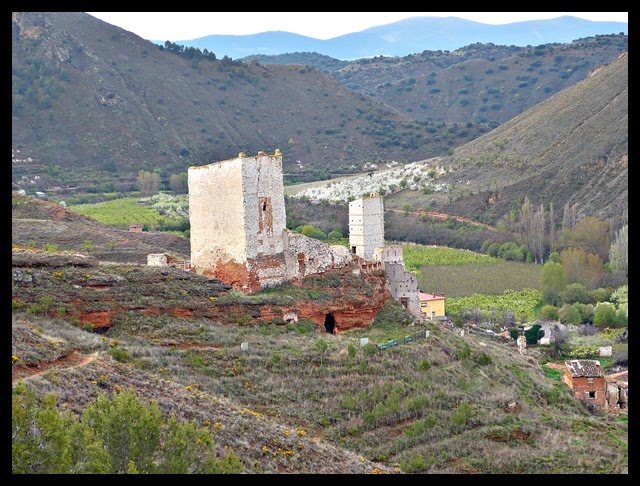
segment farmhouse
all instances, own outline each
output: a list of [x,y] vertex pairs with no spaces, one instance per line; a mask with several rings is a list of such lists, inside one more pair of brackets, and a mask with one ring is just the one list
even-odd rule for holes
[[436,317],[445,317],[445,296],[442,294],[429,293],[419,292],[420,310],[424,313],[426,317],[432,319]]
[[565,362],[565,372],[562,379],[569,387],[573,392],[575,398],[595,405],[601,408],[605,408],[605,377],[598,360],[571,360]]

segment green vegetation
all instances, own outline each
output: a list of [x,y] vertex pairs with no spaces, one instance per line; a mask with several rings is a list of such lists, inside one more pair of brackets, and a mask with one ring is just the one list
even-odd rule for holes
[[69,209],[83,215],[88,216],[104,224],[112,225],[124,228],[131,224],[141,224],[145,225],[150,229],[158,229],[161,225],[172,222],[179,223],[178,219],[162,216],[150,206],[138,203],[139,198],[131,197],[122,198],[93,204],[85,204],[70,206]]
[[[482,294],[497,295],[509,290],[521,290],[529,288],[538,288],[541,268],[539,265],[516,262],[502,261],[498,260],[494,263],[484,263],[460,265],[437,265],[424,267],[418,277],[420,288],[426,291],[442,293],[449,299],[467,296],[473,294]],[[450,300],[447,300],[448,309]]]
[[464,265],[476,263],[499,263],[498,259],[485,255],[467,250],[436,246],[410,245],[403,245],[403,256],[406,269],[410,271],[419,271],[423,266],[442,265]]
[[173,416],[164,422],[157,404],[141,401],[133,391],[125,390],[110,397],[104,394],[88,405],[80,418],[69,411],[60,412],[54,395],[47,395],[39,402],[33,390],[19,383],[12,391],[12,470],[13,474],[36,473],[42,474],[63,473],[100,473],[113,474],[150,473],[173,474],[198,473],[242,473],[242,465],[233,451],[218,459],[210,431],[200,427],[193,421],[180,422]]
[[446,302],[446,314],[452,316],[458,314],[461,310],[475,308],[486,311],[494,310],[497,312],[512,311],[517,317],[524,316],[529,319],[535,318],[535,308],[539,305],[541,297],[540,291],[532,289],[525,289],[520,291],[508,290],[501,295],[495,295],[473,294],[466,297],[454,298],[449,298]]

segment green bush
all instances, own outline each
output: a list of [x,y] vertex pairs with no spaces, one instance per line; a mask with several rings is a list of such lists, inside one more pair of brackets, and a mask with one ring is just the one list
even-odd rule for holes
[[118,347],[117,346],[112,348],[109,351],[109,355],[115,359],[117,361],[121,362],[125,362],[129,360],[130,356],[128,352],[124,348]]
[[540,309],[539,315],[540,319],[547,321],[556,321],[559,319],[559,315],[558,308],[554,306],[550,305],[545,305]]
[[596,345],[581,345],[571,350],[568,354],[569,359],[590,359],[597,358],[599,354],[599,347]]
[[558,315],[561,322],[567,324],[572,324],[576,325],[581,323],[581,316],[578,310],[574,306],[566,304],[558,311]]
[[534,324],[531,328],[525,331],[524,333],[526,340],[527,345],[533,345],[537,344],[538,340],[544,336],[544,332],[539,324]]
[[134,473],[180,474],[191,473],[240,473],[244,469],[238,457],[231,451],[221,458],[217,457],[213,439],[209,431],[198,427],[195,421],[179,422],[173,416],[164,422],[157,404],[144,402],[133,391],[125,390],[109,398],[102,393],[78,416],[69,411],[59,412],[54,394],[47,395],[39,403],[34,391],[20,382],[12,392],[12,470],[13,474],[30,473],[42,474],[63,473],[106,473],[111,474]]
[[601,327],[607,327],[612,326],[617,324],[617,319],[615,307],[609,303],[599,303],[595,308],[594,313],[593,322],[596,326]]
[[568,304],[572,304],[577,302],[585,304],[591,303],[591,297],[588,290],[583,284],[579,283],[574,283],[566,286],[566,287],[563,293],[563,301]]
[[471,415],[471,407],[467,401],[464,400],[463,399],[455,410],[452,417],[452,422],[456,425],[465,425],[470,417]]

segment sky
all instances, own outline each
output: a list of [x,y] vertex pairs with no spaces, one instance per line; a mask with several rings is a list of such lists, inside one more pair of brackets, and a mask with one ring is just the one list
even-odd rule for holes
[[529,20],[546,19],[569,15],[590,20],[628,22],[628,12],[86,12],[90,15],[134,33],[147,40],[189,40],[213,34],[242,35],[271,31],[286,31],[323,40],[412,17],[428,16],[435,17],[444,17],[453,16],[488,24],[501,24]]

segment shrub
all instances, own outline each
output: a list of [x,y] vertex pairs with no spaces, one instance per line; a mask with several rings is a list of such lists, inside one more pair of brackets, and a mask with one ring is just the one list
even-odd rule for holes
[[615,308],[612,304],[608,303],[599,303],[595,308],[593,320],[594,324],[599,327],[605,327],[612,326],[617,324],[617,317]]
[[585,304],[591,303],[591,298],[587,289],[583,284],[579,283],[568,284],[563,293],[563,301],[568,304],[572,304],[577,302]]
[[533,345],[537,344],[538,340],[544,336],[544,332],[539,324],[534,324],[531,328],[525,331],[524,333],[526,340],[527,345]]
[[568,353],[568,357],[572,359],[590,359],[597,358],[599,354],[599,347],[596,345],[580,345],[572,350]]
[[475,360],[478,365],[483,366],[484,366],[492,364],[492,358],[487,354],[488,353],[482,352]]
[[576,308],[566,303],[558,312],[559,318],[562,323],[571,324],[576,324],[574,325],[580,324],[581,320],[580,314]]
[[455,425],[465,425],[467,422],[471,414],[471,407],[467,401],[463,400],[460,403],[453,413],[452,420]]
[[114,347],[109,350],[109,355],[115,359],[117,361],[121,362],[125,362],[129,360],[130,358],[129,353],[124,348],[118,347]]
[[559,319],[559,315],[558,308],[554,306],[550,305],[546,305],[542,307],[539,313],[540,319],[547,321],[556,321]]

